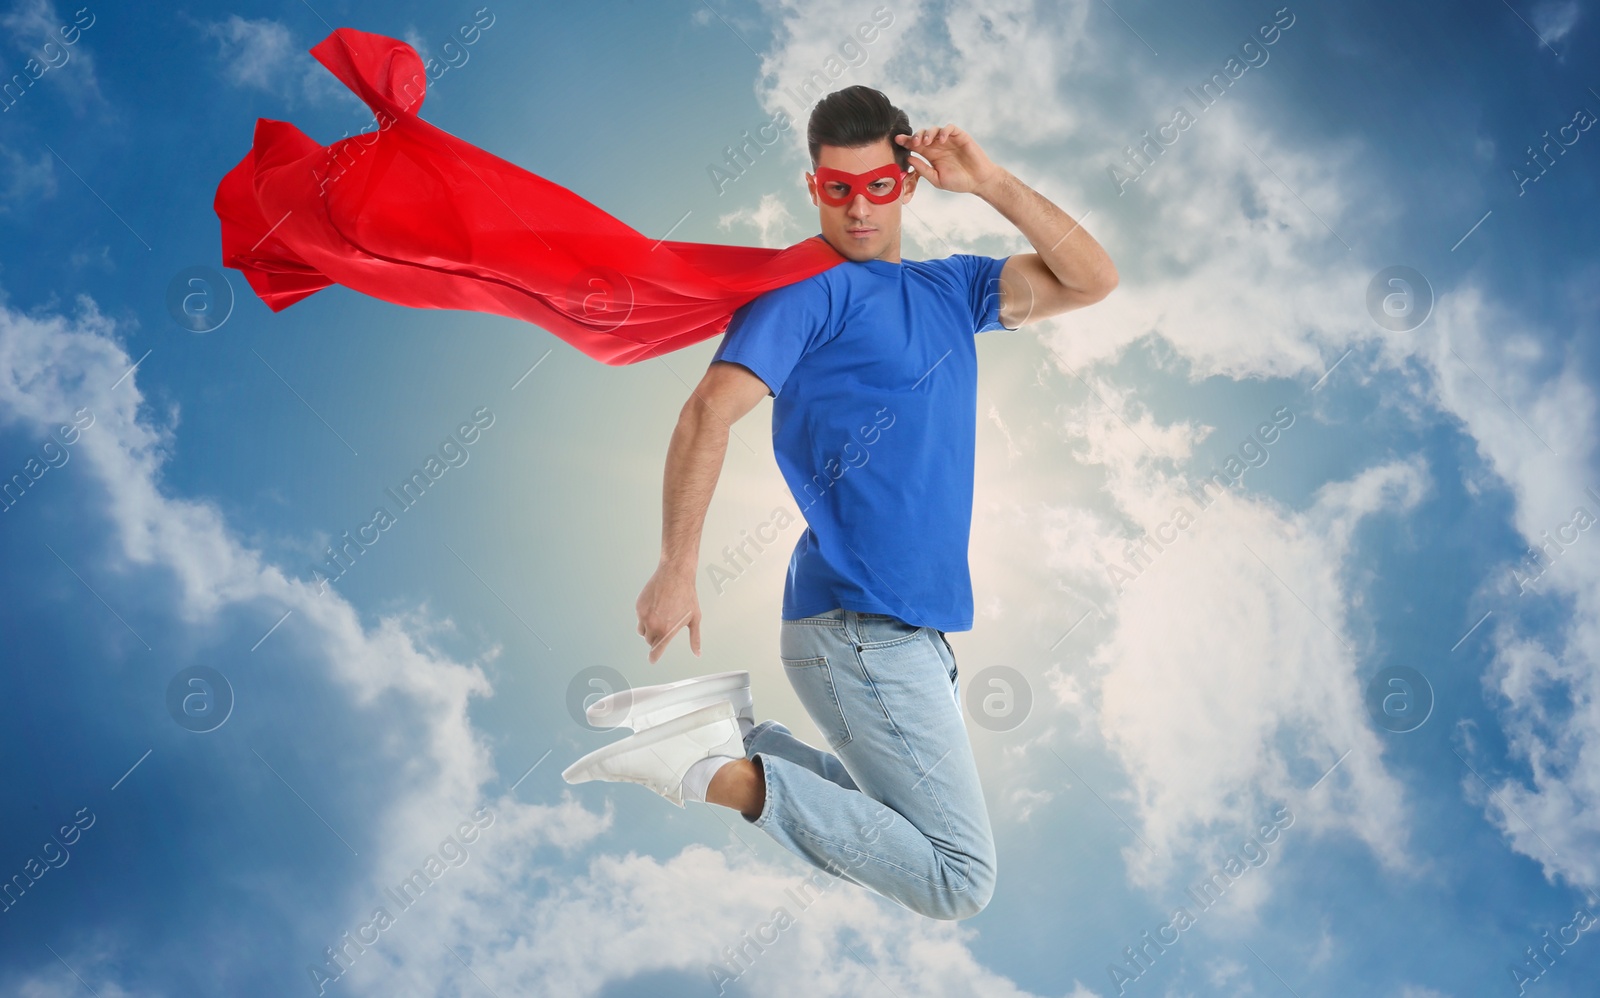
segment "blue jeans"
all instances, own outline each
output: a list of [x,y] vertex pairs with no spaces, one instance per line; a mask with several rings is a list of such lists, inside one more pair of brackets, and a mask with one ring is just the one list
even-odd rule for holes
[[764,770],[766,790],[764,808],[752,822],[806,861],[877,892],[920,914],[939,919],[962,919],[982,911],[993,893],[996,857],[987,810],[957,697],[957,670],[953,652],[940,630],[913,626],[887,615],[836,609],[813,617],[781,621],[780,658],[792,686],[833,752],[809,746],[773,720],[758,724],[745,740],[746,754]]

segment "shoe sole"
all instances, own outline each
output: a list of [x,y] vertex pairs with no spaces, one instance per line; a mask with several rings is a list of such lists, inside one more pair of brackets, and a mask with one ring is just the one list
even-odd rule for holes
[[[621,755],[637,751],[695,730],[712,726],[720,721],[733,720],[736,714],[731,704],[724,700],[671,719],[590,752],[563,770],[562,777],[569,785],[593,781],[600,778],[593,773],[596,765]],[[727,738],[719,738],[717,742],[707,743],[706,748],[722,743]]]
[[591,726],[604,729],[627,727],[640,731],[664,723],[652,719],[665,709],[693,704],[697,701],[712,701],[749,686],[749,671],[732,671],[687,679],[670,683],[619,691],[597,700],[586,709],[586,719]]

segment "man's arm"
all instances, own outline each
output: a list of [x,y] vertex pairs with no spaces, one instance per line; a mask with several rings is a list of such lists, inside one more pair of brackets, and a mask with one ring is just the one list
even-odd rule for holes
[[1001,295],[1000,322],[1009,329],[1099,302],[1119,284],[1116,268],[1103,247],[1071,216],[1006,170],[998,167],[996,175],[973,191],[1016,226],[1039,252],[1011,255],[1000,272]]
[[700,652],[699,624],[701,616],[695,586],[699,546],[705,517],[725,458],[731,424],[743,417],[769,392],[769,387],[746,367],[730,362],[714,361],[682,409],[668,448],[664,477],[662,549],[658,566],[637,600],[638,632],[650,643],[649,661],[655,664],[671,637],[684,625],[689,627],[691,648],[697,656]]
[[988,158],[976,141],[955,125],[895,136],[895,140],[920,158],[912,160],[918,176],[941,190],[976,193],[1018,228],[1039,252],[1011,255],[1002,268],[1000,322],[1009,329],[1099,301],[1118,285],[1117,271],[1105,250],[1069,215]]

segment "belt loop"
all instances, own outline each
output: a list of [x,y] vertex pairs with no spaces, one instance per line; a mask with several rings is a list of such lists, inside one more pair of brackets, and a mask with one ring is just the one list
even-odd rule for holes
[[846,636],[852,645],[859,648],[861,644],[859,625],[860,617],[858,612],[843,607],[843,622]]

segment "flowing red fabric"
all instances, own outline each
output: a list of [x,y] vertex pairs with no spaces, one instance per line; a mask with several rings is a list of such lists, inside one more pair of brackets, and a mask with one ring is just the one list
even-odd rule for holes
[[413,47],[385,36],[340,27],[309,51],[372,109],[378,127],[324,147],[287,122],[258,118],[251,151],[221,180],[215,196],[224,265],[240,270],[258,295],[275,313],[334,283],[399,305],[489,312],[538,324],[596,360],[613,365],[635,363],[723,333],[734,309],[765,291],[804,279],[846,259],[818,235],[783,249],[649,239],[578,195],[417,118],[428,76]]

